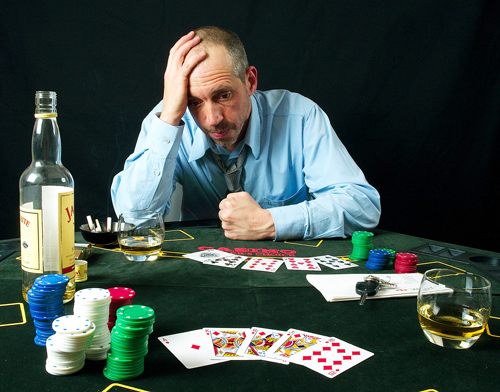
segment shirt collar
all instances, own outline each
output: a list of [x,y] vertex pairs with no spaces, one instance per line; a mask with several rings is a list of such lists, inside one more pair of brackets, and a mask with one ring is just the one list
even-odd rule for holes
[[[251,110],[250,119],[244,141],[243,142],[249,146],[253,154],[257,159],[260,153],[261,133],[262,124],[261,123],[262,116],[260,116],[260,110],[255,95],[251,95],[251,102],[252,108]],[[194,138],[189,157],[189,162],[192,162],[201,158],[204,156],[208,148],[212,148],[213,151],[217,153],[217,147],[213,141],[198,127],[196,127]],[[236,150],[241,150],[241,148],[237,148]]]

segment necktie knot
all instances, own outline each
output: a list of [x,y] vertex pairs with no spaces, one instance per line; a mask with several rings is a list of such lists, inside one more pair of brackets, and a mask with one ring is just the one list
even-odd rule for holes
[[237,159],[235,163],[228,168],[227,168],[222,159],[219,155],[214,153],[210,148],[207,151],[209,155],[221,170],[223,172],[227,188],[226,194],[236,192],[240,192],[244,190],[241,184],[241,174],[243,165],[245,160],[248,153],[248,147],[249,146],[245,145]]

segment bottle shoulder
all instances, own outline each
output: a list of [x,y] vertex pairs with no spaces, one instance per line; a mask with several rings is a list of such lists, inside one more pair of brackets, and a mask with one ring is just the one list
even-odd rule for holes
[[54,185],[74,188],[74,181],[72,176],[68,169],[61,164],[57,164],[50,162],[35,161],[25,169],[20,178],[20,186],[47,185]]

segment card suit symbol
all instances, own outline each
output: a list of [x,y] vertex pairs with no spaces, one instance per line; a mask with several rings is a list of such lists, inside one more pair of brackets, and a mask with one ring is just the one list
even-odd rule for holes
[[345,353],[346,352],[345,349],[337,349],[337,353]]
[[326,363],[326,358],[318,358],[318,363]]
[[192,349],[199,350],[201,346],[193,344],[191,347]]
[[336,360],[334,360],[333,363],[333,365],[342,365],[342,361]]
[[295,338],[298,338],[302,335],[299,334],[294,335]]
[[350,356],[343,356],[343,360],[350,360],[353,358]]
[[353,350],[352,355],[361,355],[360,351],[354,351]]
[[321,355],[321,352],[319,351],[313,351],[313,355]]
[[324,366],[323,369],[324,370],[331,370],[334,368],[330,365],[326,365],[328,366]]
[[312,360],[312,357],[310,356],[303,356],[303,360],[305,361],[306,360]]
[[323,347],[323,351],[331,351],[331,347],[325,346]]
[[262,336],[266,334],[264,333],[266,332],[262,331],[258,334]]
[[255,265],[253,265],[248,268],[255,268]]
[[332,347],[336,346],[335,347],[341,346],[340,345],[340,343],[336,342],[334,342],[333,344],[332,342]]
[[221,333],[218,332],[216,330],[213,334],[217,336]]

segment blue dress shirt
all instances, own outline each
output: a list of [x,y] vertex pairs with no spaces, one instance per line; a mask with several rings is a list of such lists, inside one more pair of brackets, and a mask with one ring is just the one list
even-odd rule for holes
[[252,108],[246,136],[231,153],[213,142],[197,126],[188,109],[180,126],[171,126],[158,118],[162,105],[161,101],[144,120],[135,149],[125,162],[124,170],[115,176],[111,190],[111,195],[116,213],[134,209],[154,209],[167,215],[170,209],[170,197],[178,182],[183,185],[181,220],[208,219],[218,218],[219,202],[225,197],[226,185],[222,171],[206,154],[207,148],[222,156],[229,166],[234,162],[245,144],[250,147],[242,174],[243,187],[261,206],[271,212],[276,230],[276,240],[345,237],[357,230],[370,230],[378,224],[381,209],[379,193],[368,182],[335,133],[326,114],[312,101],[300,95],[283,90],[274,90],[265,92],[257,91],[251,97]]

